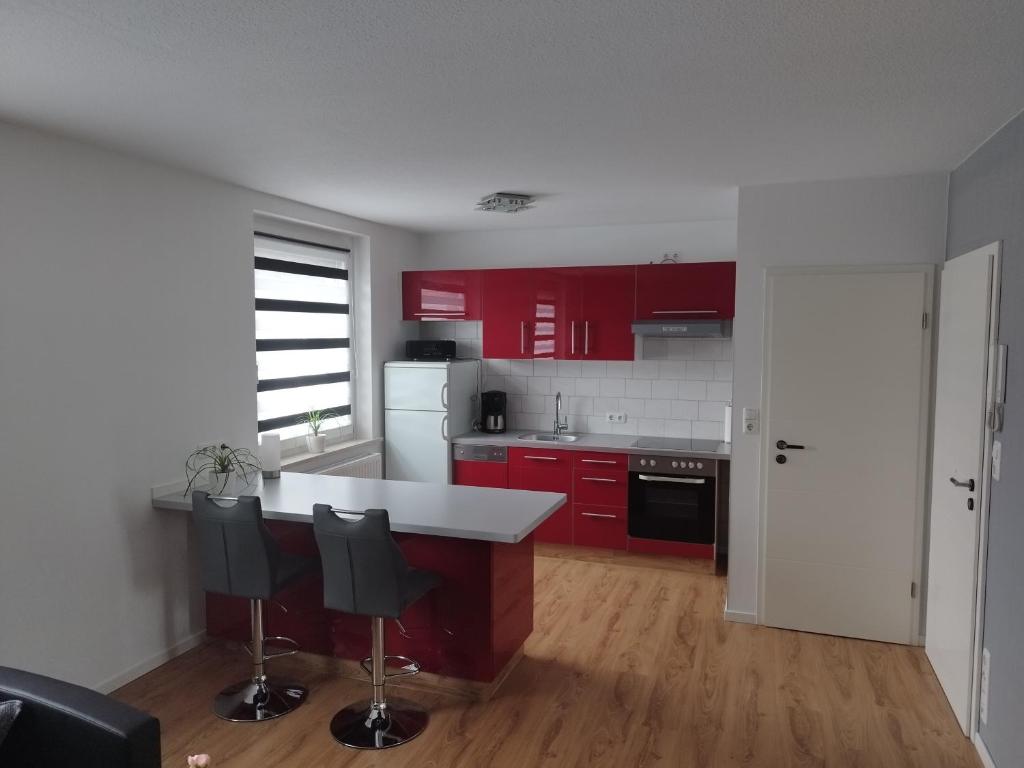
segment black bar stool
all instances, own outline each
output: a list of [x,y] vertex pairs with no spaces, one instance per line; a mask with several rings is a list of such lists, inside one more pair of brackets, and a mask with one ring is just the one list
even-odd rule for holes
[[[263,615],[264,603],[289,584],[317,568],[317,560],[282,552],[263,521],[260,499],[252,496],[230,497],[210,496],[207,492],[197,491],[192,495],[193,517],[199,539],[202,584],[205,591],[250,599],[252,642],[250,650],[253,666],[251,678],[226,687],[215,699],[214,712],[223,719],[238,722],[252,722],[272,719],[291,712],[305,700],[308,690],[302,686],[270,679],[265,675],[265,663],[270,659],[295,653],[298,647],[291,638],[265,637]],[[264,645],[269,641],[289,643],[297,648],[267,655]]]
[[[314,508],[314,527],[324,572],[324,602],[326,608],[371,618],[372,636],[371,657],[361,663],[372,679],[373,692],[370,704],[354,703],[339,711],[332,720],[330,728],[335,739],[346,746],[361,749],[382,749],[399,745],[418,736],[426,727],[429,717],[421,707],[407,700],[385,697],[386,679],[419,673],[419,664],[407,657],[386,655],[384,645],[384,618],[398,619],[404,610],[439,584],[440,578],[433,572],[411,568],[392,536],[387,511],[380,509],[353,512],[332,509],[329,505],[317,504]],[[388,660],[403,662],[402,671],[389,674],[385,670]],[[338,514],[354,517],[347,521]]]

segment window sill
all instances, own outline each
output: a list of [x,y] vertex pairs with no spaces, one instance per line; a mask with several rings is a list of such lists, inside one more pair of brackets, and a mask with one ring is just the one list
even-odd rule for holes
[[377,438],[349,440],[328,446],[324,453],[315,453],[301,452],[282,457],[282,470],[291,472],[308,473],[316,473],[334,465],[369,454],[383,451],[383,438]]

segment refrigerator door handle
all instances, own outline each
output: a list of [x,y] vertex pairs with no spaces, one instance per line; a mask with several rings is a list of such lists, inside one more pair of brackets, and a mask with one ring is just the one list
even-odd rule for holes
[[447,414],[442,418],[441,425],[441,431],[442,439],[446,441],[448,440],[448,437],[446,428],[448,419]]
[[445,382],[441,388],[441,404],[443,410],[448,410],[448,404],[447,397],[449,386],[448,382]]

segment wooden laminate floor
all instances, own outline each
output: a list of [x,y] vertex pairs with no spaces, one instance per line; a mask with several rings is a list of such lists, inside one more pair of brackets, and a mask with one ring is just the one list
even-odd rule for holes
[[869,768],[981,766],[971,745],[960,732],[921,649],[735,624],[723,621],[724,581],[701,564],[589,552],[577,556],[552,548],[539,548],[536,566],[536,626],[523,659],[491,701],[478,704],[444,694],[404,693],[430,709],[431,722],[423,736],[399,748],[375,753],[351,751],[333,742],[326,727],[337,708],[369,695],[366,685],[297,667],[294,658],[273,661],[277,674],[298,676],[312,690],[307,704],[289,716],[259,725],[220,722],[210,711],[211,700],[221,687],[246,675],[246,659],[213,643],[183,655],[114,694],[159,716],[163,728],[164,767],[181,768],[188,753],[209,752],[216,768],[368,766],[440,768],[502,766],[669,766],[673,768],[747,766],[825,766]]

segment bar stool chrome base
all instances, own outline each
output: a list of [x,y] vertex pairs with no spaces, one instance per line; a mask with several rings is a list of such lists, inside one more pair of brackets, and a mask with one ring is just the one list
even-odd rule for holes
[[333,736],[340,744],[357,749],[384,749],[400,745],[413,739],[422,733],[429,721],[428,713],[415,703],[403,699],[389,698],[385,704],[352,704],[339,711],[331,721],[330,729]]
[[305,701],[308,691],[304,686],[264,678],[262,681],[248,680],[237,683],[223,690],[215,699],[213,708],[216,715],[222,719],[234,722],[256,722],[273,719],[287,714],[295,709]]

